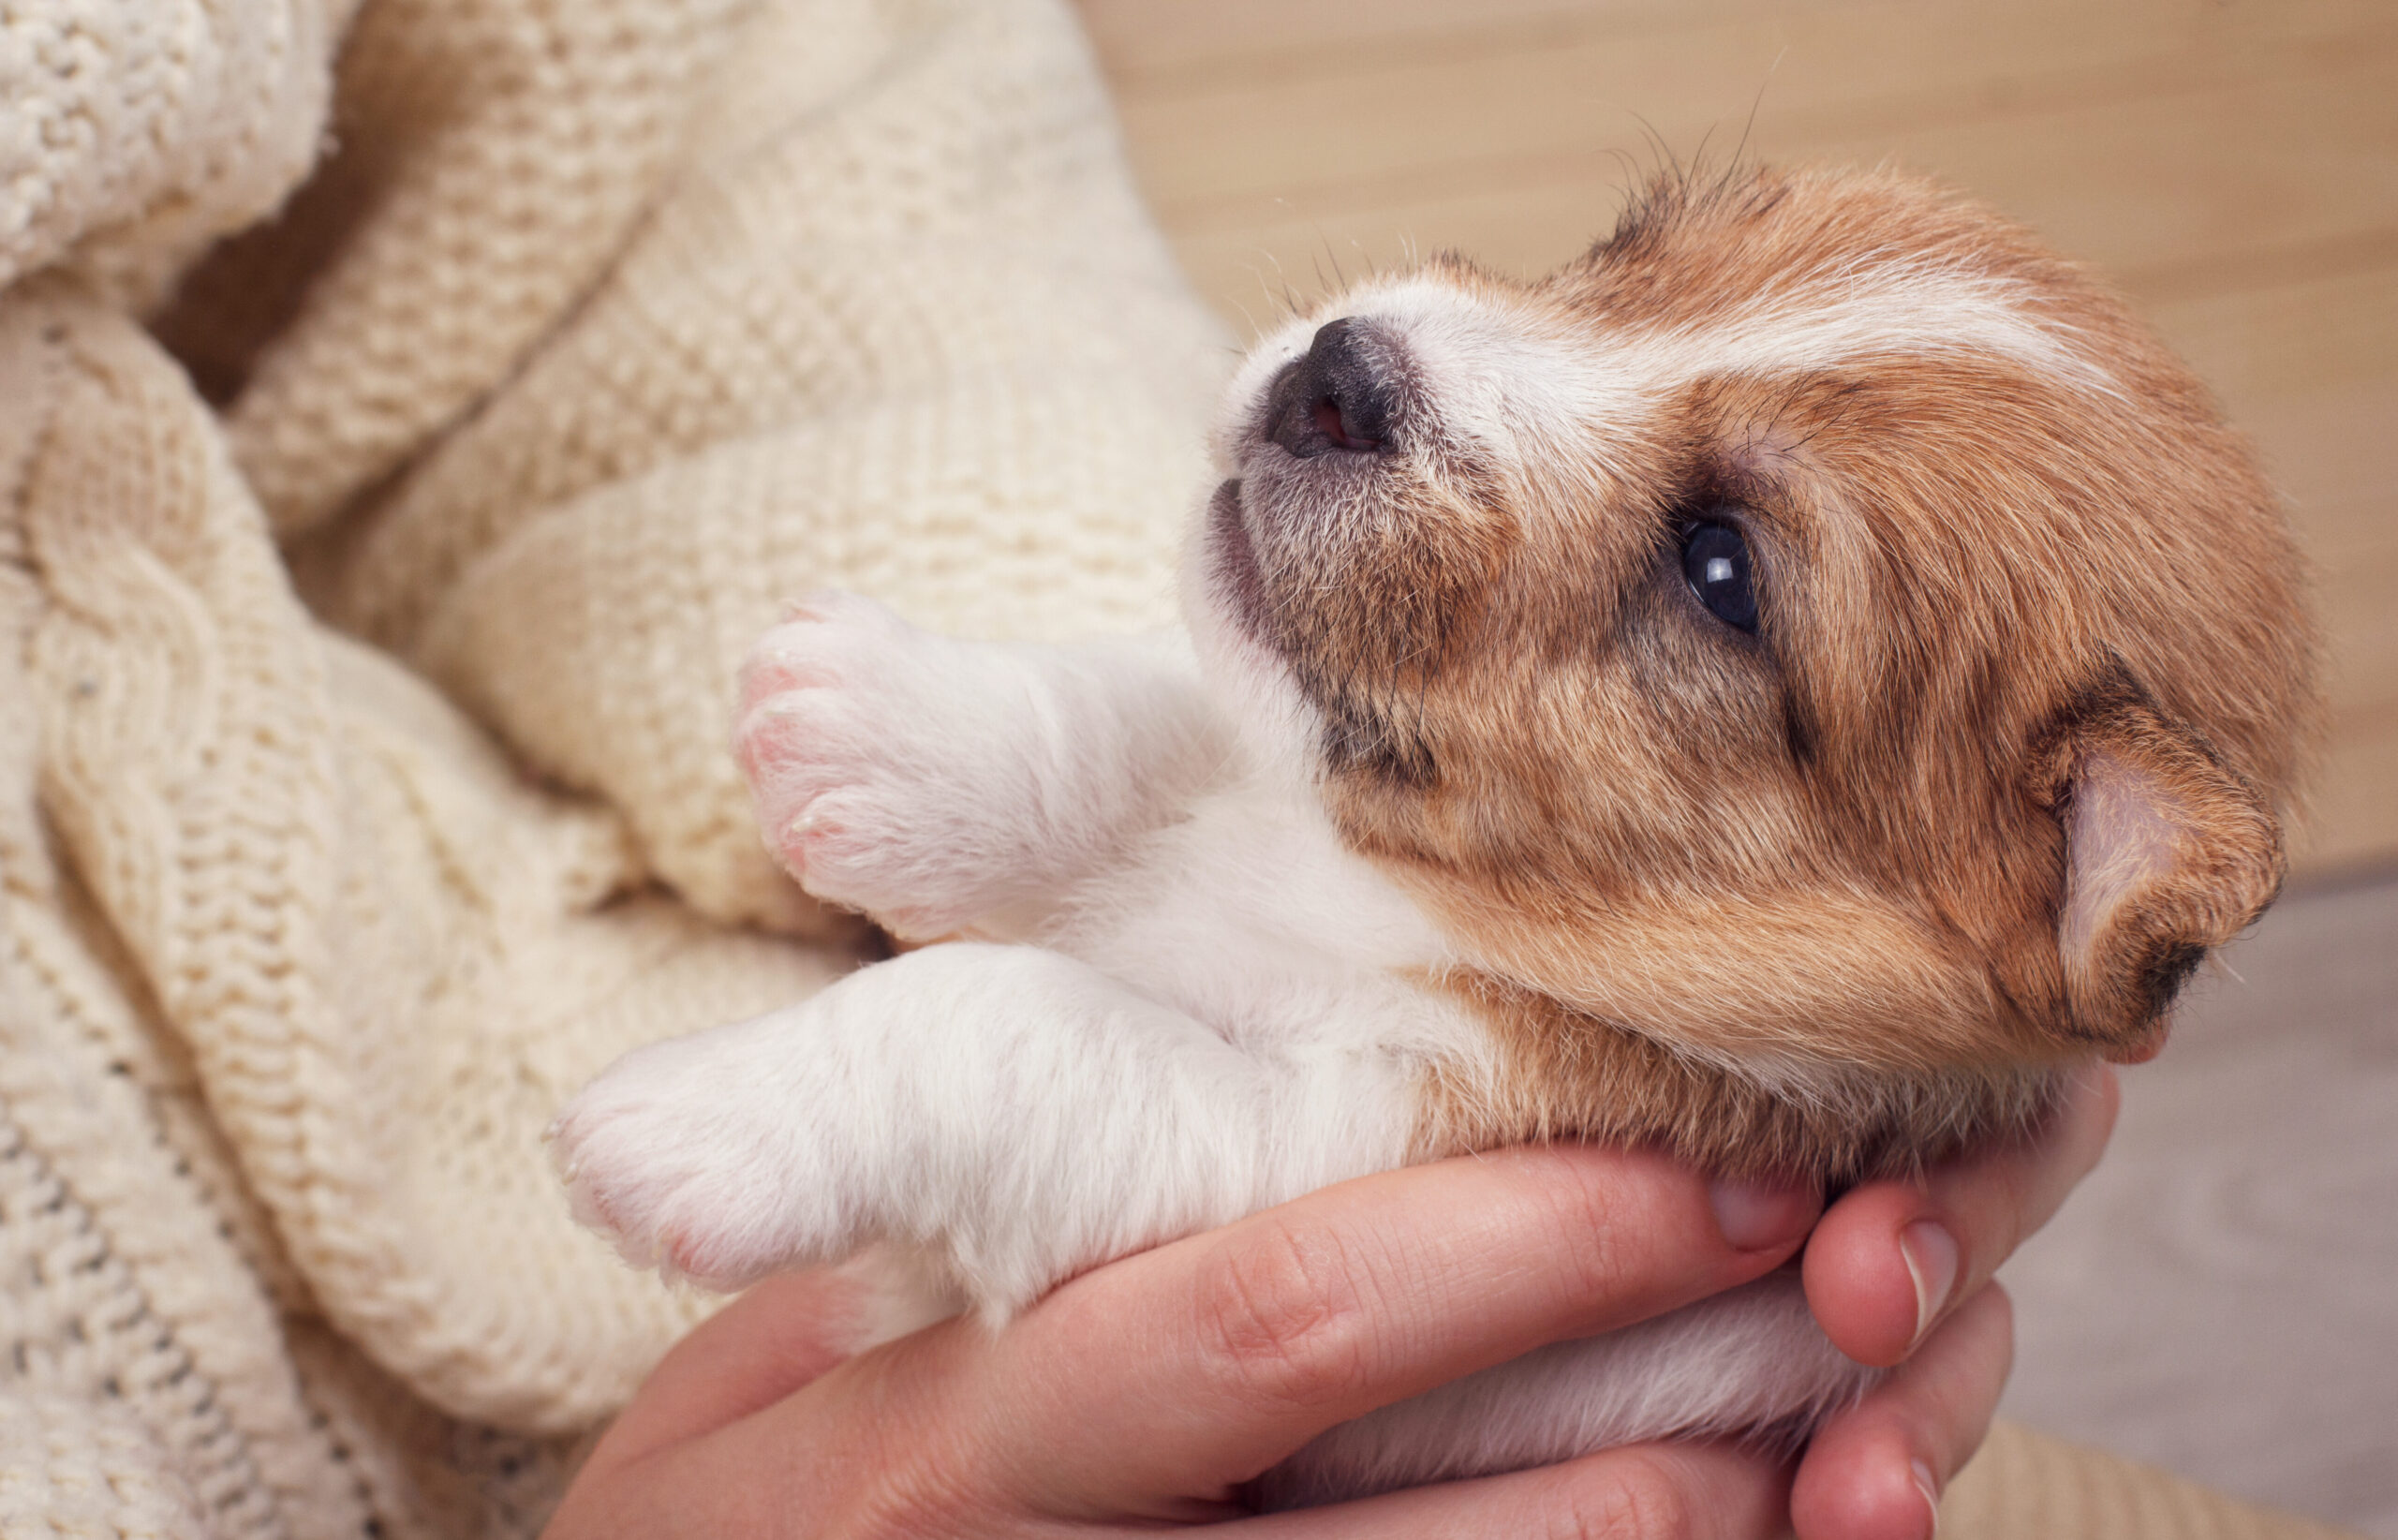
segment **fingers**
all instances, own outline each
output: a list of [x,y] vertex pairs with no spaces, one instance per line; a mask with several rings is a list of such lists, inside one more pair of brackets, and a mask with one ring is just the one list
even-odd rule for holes
[[1610,1450],[1545,1469],[1413,1489],[1345,1504],[1257,1518],[1228,1527],[1243,1540],[1428,1540],[1463,1535],[1586,1537],[1590,1540],[1767,1540],[1782,1532],[1789,1477],[1776,1463],[1754,1452],[1705,1444],[1649,1444]]
[[737,1421],[807,1385],[843,1359],[855,1335],[863,1301],[855,1280],[827,1268],[770,1279],[755,1286],[686,1336],[663,1359],[593,1451],[587,1465],[597,1473],[629,1463],[664,1445],[698,1438]]
[[1354,1181],[1102,1269],[1040,1304],[1000,1340],[994,1389],[1014,1391],[1008,1427],[996,1445],[1029,1507],[1060,1516],[1135,1513],[1157,1493],[1221,1496],[1330,1426],[1557,1340],[1601,1334],[1762,1274],[1789,1252],[1817,1209],[1810,1192],[1711,1192],[1702,1178],[1652,1156],[1562,1146],[1453,1161]]
[[1801,1540],[1932,1540],[1938,1493],[1980,1444],[1997,1405],[2013,1355],[2011,1309],[2002,1287],[1991,1285],[1960,1308],[1897,1372],[1858,1404],[1818,1430],[1798,1471],[1791,1494],[1791,1518]]
[[1899,1363],[1958,1302],[1973,1297],[2021,1241],[2047,1221],[2102,1153],[2116,1115],[2120,1093],[2111,1069],[2097,1065],[2078,1075],[2054,1123],[2033,1144],[1998,1149],[1970,1163],[1937,1170],[1919,1182],[1874,1182],[1847,1192],[1827,1212],[1808,1244],[1802,1270],[1810,1305],[1829,1339],[1846,1354],[1863,1363],[1884,1366]]

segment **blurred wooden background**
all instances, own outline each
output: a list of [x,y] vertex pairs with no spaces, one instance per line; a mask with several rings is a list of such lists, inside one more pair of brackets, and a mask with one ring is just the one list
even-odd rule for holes
[[2262,446],[2317,567],[2330,641],[2334,726],[2311,822],[2297,846],[2302,879],[2398,864],[2398,4],[2371,0],[1077,0],[1118,95],[1136,168],[1189,272],[1245,336],[1278,314],[1283,287],[1313,295],[1343,272],[1453,245],[1506,270],[1539,272],[1607,230],[1651,129],[1677,155],[1727,150],[1747,132],[1750,153],[1774,159],[1898,160],[1971,187],[2111,274],[2196,364]]

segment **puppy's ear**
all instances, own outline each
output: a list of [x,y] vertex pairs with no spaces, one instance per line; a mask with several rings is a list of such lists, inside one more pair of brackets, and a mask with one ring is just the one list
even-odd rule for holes
[[2064,831],[2066,872],[2058,927],[2072,1036],[2117,1060],[2137,1060],[2156,1051],[2173,999],[2209,949],[2227,942],[2257,916],[2277,894],[2284,866],[2280,825],[2265,797],[2223,763],[2204,737],[2166,717],[2119,659],[2059,716],[2035,756],[2034,795],[2055,813]]

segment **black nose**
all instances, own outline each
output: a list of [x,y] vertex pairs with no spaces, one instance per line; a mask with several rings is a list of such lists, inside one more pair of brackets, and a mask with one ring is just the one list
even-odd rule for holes
[[1396,373],[1386,348],[1354,317],[1327,322],[1315,333],[1309,352],[1285,369],[1273,385],[1268,403],[1268,433],[1273,441],[1296,457],[1310,457],[1340,452],[1357,453],[1380,452],[1389,446],[1399,405]]

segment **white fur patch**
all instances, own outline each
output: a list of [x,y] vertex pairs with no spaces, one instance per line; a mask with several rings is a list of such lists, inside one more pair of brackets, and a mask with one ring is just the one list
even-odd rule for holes
[[1401,1160],[1412,1120],[1404,1065],[1374,1047],[1299,1040],[1266,1048],[1233,1044],[1212,1028],[1053,950],[962,942],[927,948],[862,970],[785,1012],[645,1047],[619,1061],[576,1098],[560,1120],[553,1148],[584,1219],[615,1236],[627,1257],[718,1287],[737,1287],[775,1270],[838,1261],[878,1243],[920,1248],[984,1310],[1003,1318],[1071,1274]]
[[1350,1500],[1428,1481],[1459,1479],[1553,1463],[1591,1450],[1662,1438],[1738,1435],[1778,1424],[1802,1426],[1853,1401],[1883,1375],[1843,1356],[1817,1328],[1795,1275],[1775,1273],[1738,1289],[1602,1337],[1551,1345],[1342,1425],[1318,1437],[1257,1484],[1266,1506],[1291,1507]]
[[816,897],[868,914],[905,938],[926,940],[976,925],[1009,938],[1037,925],[1057,896],[1109,860],[1127,837],[1177,816],[1180,804],[1213,774],[1228,750],[1221,720],[1195,678],[1180,637],[1158,637],[1038,648],[962,643],[912,627],[880,604],[850,594],[814,597],[759,642],[745,667],[736,747],[768,847]]
[[1697,324],[1562,327],[1552,316],[1521,300],[1473,293],[1436,276],[1415,274],[1364,284],[1308,318],[1295,318],[1261,342],[1236,376],[1216,429],[1218,463],[1229,472],[1236,437],[1275,372],[1304,354],[1317,327],[1339,316],[1382,322],[1409,350],[1444,432],[1531,458],[1641,422],[1657,404],[1696,380],[1725,376],[1763,377],[1826,369],[1862,357],[1995,355],[2091,390],[2114,393],[2108,370],[2071,344],[2063,322],[2037,310],[2031,290],[2002,279],[1920,262],[1894,261],[1768,291]]
[[985,1312],[1005,1315],[1074,1271],[1402,1161],[1414,1123],[1414,1080],[1428,1056],[1475,1053],[1475,1025],[1400,976],[1442,962],[1444,943],[1414,905],[1339,841],[1306,783],[1248,765],[1182,655],[1152,647],[1001,647],[935,638],[859,600],[819,599],[764,640],[748,670],[742,745],[766,828],[818,895],[903,917],[909,927],[1038,936],[1043,946],[945,943],[868,968],[784,1012],[638,1050],[592,1083],[561,1116],[553,1148],[585,1220],[614,1236],[629,1259],[723,1287],[880,1246],[919,1296],[954,1289]]

